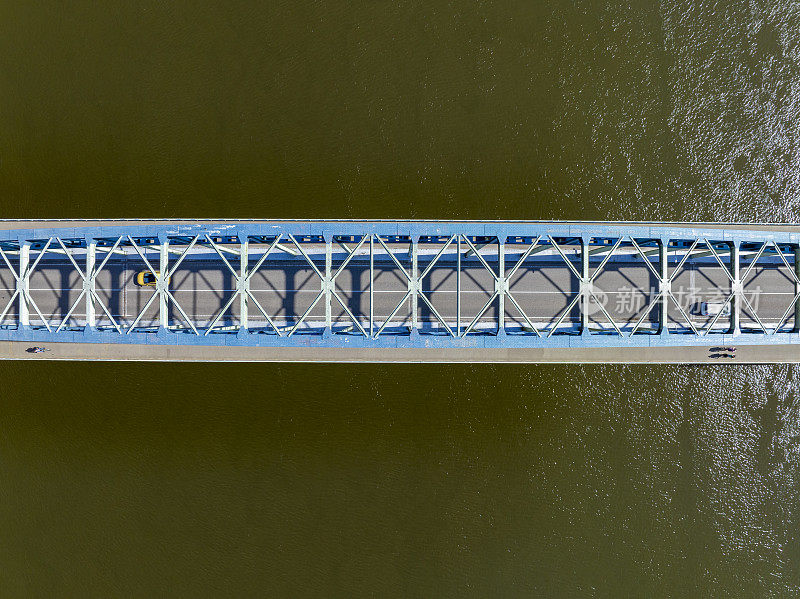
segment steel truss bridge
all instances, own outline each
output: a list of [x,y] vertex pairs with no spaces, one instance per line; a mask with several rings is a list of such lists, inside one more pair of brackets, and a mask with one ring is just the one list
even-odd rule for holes
[[[800,232],[750,229],[537,222],[354,221],[271,221],[267,222],[200,223],[0,230],[0,339],[33,342],[61,342],[298,347],[414,348],[651,346],[789,343],[800,343]],[[702,306],[707,302],[724,304],[731,308],[704,316]],[[148,274],[153,286],[136,285],[141,272]]]

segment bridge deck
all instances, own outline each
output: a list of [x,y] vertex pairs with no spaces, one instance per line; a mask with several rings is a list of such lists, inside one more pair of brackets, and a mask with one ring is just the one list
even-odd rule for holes
[[[176,224],[0,230],[0,339],[19,341],[292,347],[456,348],[639,347],[726,343],[797,344],[800,232],[775,230],[527,222],[479,223],[355,221],[290,221],[272,223]],[[730,314],[703,315],[700,308],[705,301],[730,305]],[[135,277],[145,270],[156,280],[155,286],[138,286]]]

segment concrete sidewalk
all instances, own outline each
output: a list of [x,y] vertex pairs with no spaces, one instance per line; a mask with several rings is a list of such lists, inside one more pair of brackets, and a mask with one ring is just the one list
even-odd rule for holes
[[735,359],[710,359],[708,347],[631,348],[597,348],[577,349],[555,348],[520,349],[415,349],[411,350],[383,349],[279,348],[200,346],[176,346],[109,344],[51,343],[46,346],[50,351],[38,354],[28,354],[25,350],[34,344],[30,342],[0,342],[0,360],[72,360],[119,361],[210,362],[330,362],[353,363],[561,363],[654,364],[741,364],[800,363],[800,346],[784,345],[738,346]]

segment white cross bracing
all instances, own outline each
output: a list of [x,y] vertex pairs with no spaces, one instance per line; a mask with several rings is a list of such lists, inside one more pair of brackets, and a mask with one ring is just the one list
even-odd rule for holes
[[180,265],[198,241],[199,237],[195,236],[176,262],[170,269],[169,264],[169,254],[168,241],[163,241],[158,249],[160,253],[160,267],[157,271],[151,264],[146,255],[132,237],[128,234],[127,239],[136,252],[141,258],[149,271],[155,279],[155,289],[152,295],[126,331],[128,334],[135,329],[139,322],[155,299],[159,298],[159,306],[160,326],[165,329],[169,328],[168,315],[168,304],[170,300],[196,335],[200,334],[194,324],[169,289],[169,282]]
[[[32,296],[29,287],[30,278],[45,254],[49,252],[67,256],[82,280],[81,292],[65,316],[57,326],[55,332],[61,331],[66,325],[82,299],[86,297],[86,316],[87,326],[95,326],[94,303],[99,304],[117,331],[122,332],[106,305],[97,294],[95,286],[96,277],[102,271],[111,255],[116,251],[121,239],[117,239],[112,248],[98,248],[94,243],[87,245],[86,258],[86,269],[81,269],[76,262],[71,249],[66,246],[61,238],[49,237],[33,263],[29,263],[30,244],[23,244],[19,251],[20,260],[19,271],[13,268],[8,258],[7,252],[0,246],[0,254],[17,283],[17,287],[0,316],[0,324],[4,321],[16,298],[19,298],[19,314],[25,314],[24,320],[28,321],[27,314],[27,304],[32,305],[44,326],[50,333],[52,326],[44,316]],[[100,266],[94,268],[97,249],[108,252]],[[54,239],[61,249],[52,248]],[[20,318],[20,324],[29,325]]]
[[[782,250],[774,240],[767,240],[761,245],[744,274],[738,280],[732,280],[735,292],[740,299],[747,305],[749,311],[757,322],[764,333],[768,335],[773,335],[781,329],[788,318],[791,311],[796,310],[800,299],[800,278],[797,273],[797,269],[790,266]],[[744,286],[748,275],[751,271],[755,267],[756,263],[770,245],[775,249],[770,253],[777,254],[781,260],[791,278],[795,288],[795,292],[792,300],[774,328],[768,329],[761,320],[757,312],[748,300],[744,291]],[[738,317],[736,325],[738,326]]]
[[42,314],[38,306],[31,296],[28,285],[31,273],[35,270],[41,259],[52,243],[53,239],[51,236],[47,241],[32,265],[29,262],[31,249],[30,244],[22,244],[19,250],[19,271],[13,267],[6,252],[0,245],[0,255],[10,271],[16,283],[16,288],[9,301],[0,315],[0,324],[4,321],[16,299],[19,298],[19,324],[25,326],[29,325],[28,304],[32,305],[47,329],[51,331],[50,325]]
[[[0,315],[0,324],[6,321],[14,305],[18,305],[18,325],[30,326],[30,307],[50,333],[65,330],[83,302],[86,325],[95,328],[97,305],[117,332],[125,335],[143,328],[138,326],[152,304],[158,299],[159,329],[176,330],[169,322],[169,307],[173,305],[192,334],[205,336],[226,329],[249,330],[249,305],[255,306],[277,336],[291,336],[298,332],[322,300],[325,306],[325,330],[333,332],[332,304],[337,303],[352,324],[337,332],[349,334],[353,331],[372,340],[385,334],[404,305],[411,306],[411,332],[419,330],[417,303],[427,307],[442,333],[455,339],[493,331],[477,327],[491,307],[497,304],[496,332],[506,333],[506,302],[513,306],[522,318],[521,333],[547,338],[562,331],[561,326],[578,305],[580,313],[580,331],[588,334],[590,305],[600,311],[611,328],[599,330],[629,337],[638,333],[656,305],[662,305],[656,328],[647,331],[669,331],[667,304],[674,305],[684,321],[680,326],[699,336],[708,336],[725,313],[719,310],[704,326],[694,323],[672,291],[675,281],[693,259],[713,259],[725,274],[729,288],[725,290],[724,305],[731,305],[730,330],[739,332],[741,314],[745,308],[764,335],[779,333],[800,302],[800,275],[786,257],[785,250],[772,240],[763,241],[751,252],[749,264],[741,257],[739,243],[715,241],[700,236],[673,246],[680,260],[670,274],[668,265],[669,249],[664,239],[636,238],[628,234],[604,241],[600,248],[588,238],[558,238],[545,234],[532,238],[509,254],[501,237],[479,238],[457,233],[439,238],[438,242],[425,241],[427,249],[438,243],[438,248],[420,253],[420,238],[404,242],[402,251],[389,246],[390,237],[376,234],[355,235],[351,246],[336,237],[325,237],[324,267],[321,253],[315,259],[293,233],[281,233],[261,239],[267,250],[254,250],[246,236],[236,247],[218,242],[208,234],[182,237],[181,246],[171,245],[169,239],[137,241],[131,235],[121,236],[101,246],[88,239],[85,247],[73,248],[58,237],[49,237],[38,250],[29,243],[21,243],[16,250],[0,244],[0,256],[17,284]],[[251,280],[276,250],[307,263],[320,282],[320,289],[302,315],[286,315],[292,324],[280,327],[250,289]],[[190,316],[170,289],[170,282],[186,258],[199,250],[215,254],[235,280],[235,291],[203,327]],[[579,289],[548,323],[537,325],[512,292],[512,280],[521,268],[532,269],[531,256],[544,252],[553,260],[560,259],[579,284]],[[639,256],[659,286],[634,324],[617,322],[596,293],[596,281],[623,246],[630,257]],[[153,293],[130,324],[122,324],[98,294],[95,282],[114,254],[131,255],[130,248],[139,256],[155,281]],[[65,256],[80,278],[80,292],[63,317],[54,322],[45,317],[31,293],[30,280],[46,253]],[[758,262],[765,255],[777,255],[796,288],[790,303],[775,326],[767,326],[744,292],[745,283]],[[355,315],[337,287],[337,279],[356,258],[363,263],[369,260],[369,318]],[[462,320],[462,271],[467,261],[490,274],[494,289],[486,289],[489,297],[478,312],[466,321]],[[448,267],[456,270],[455,319],[446,319],[435,302],[433,289],[426,291],[422,286],[444,255],[448,257]],[[391,266],[408,286],[386,318],[375,316],[375,261]],[[220,322],[238,298],[239,304],[239,327],[221,327]],[[332,243],[345,251],[343,260],[334,268]],[[589,258],[603,252],[599,266],[592,271]],[[147,252],[159,251],[158,267],[148,259]],[[519,256],[510,268],[505,268],[508,257]],[[236,268],[225,254],[240,257]],[[85,265],[82,269],[75,257],[85,255]],[[580,245],[571,256],[564,247]],[[16,268],[9,256],[18,255]],[[744,273],[740,274],[740,261],[745,263]],[[104,256],[99,266],[95,264],[98,256]],[[170,255],[178,256],[170,265]]]

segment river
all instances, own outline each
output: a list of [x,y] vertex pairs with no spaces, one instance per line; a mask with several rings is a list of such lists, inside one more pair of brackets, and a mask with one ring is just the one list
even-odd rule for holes
[[[0,363],[0,597],[387,597],[796,597],[800,591],[800,371],[794,367],[667,367],[29,363]],[[800,208],[800,5],[796,2],[497,2],[250,2],[3,2],[0,17],[0,218],[162,217],[560,219],[796,222]]]

